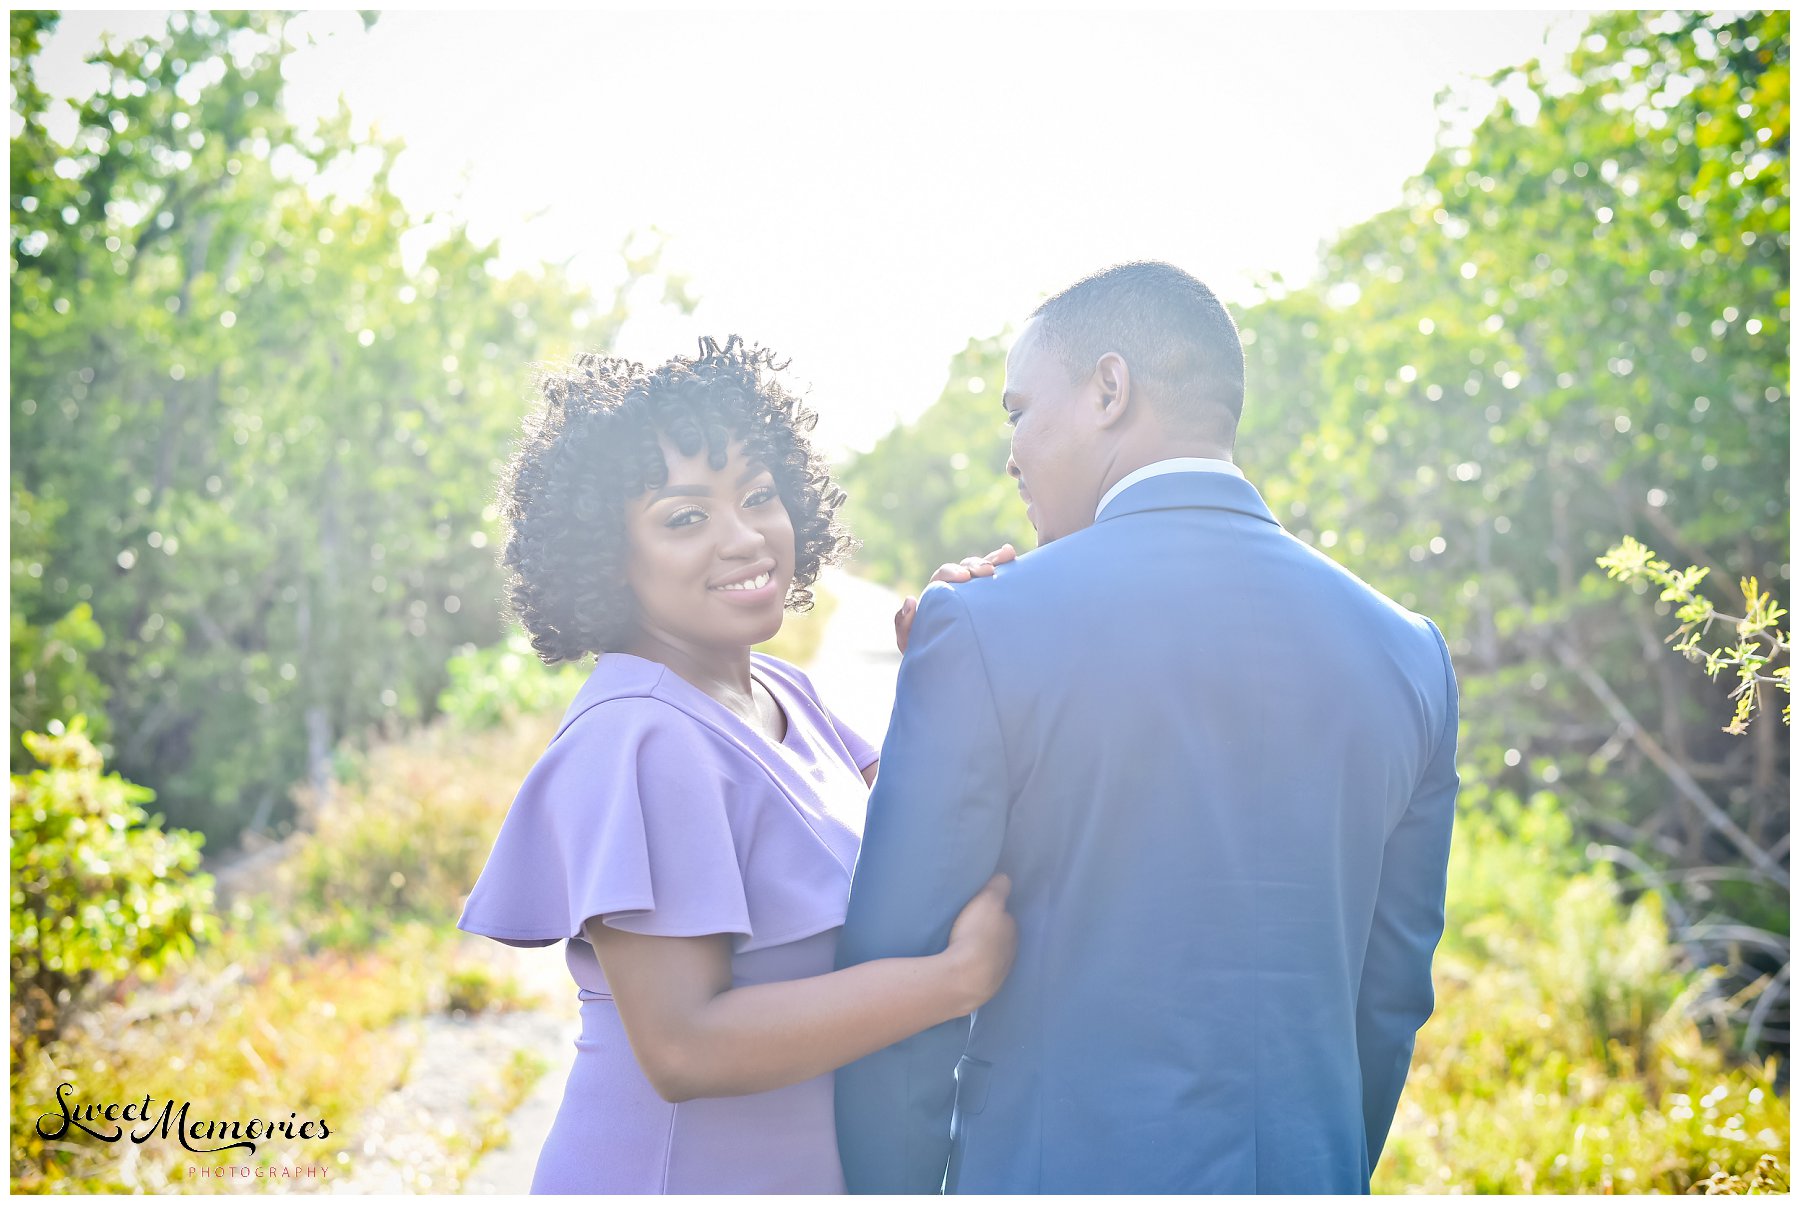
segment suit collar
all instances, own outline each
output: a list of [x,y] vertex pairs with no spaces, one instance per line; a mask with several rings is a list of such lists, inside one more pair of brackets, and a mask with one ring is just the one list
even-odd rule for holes
[[1243,477],[1242,471],[1229,460],[1194,457],[1179,457],[1160,460],[1146,465],[1125,475],[1104,494],[1095,512],[1096,521],[1114,497],[1133,484],[1156,476],[1177,472],[1223,472],[1229,475]]
[[1130,485],[1107,504],[1096,521],[1102,523],[1124,515],[1156,510],[1199,508],[1233,511],[1280,526],[1256,488],[1243,478],[1221,473],[1180,472],[1155,476]]

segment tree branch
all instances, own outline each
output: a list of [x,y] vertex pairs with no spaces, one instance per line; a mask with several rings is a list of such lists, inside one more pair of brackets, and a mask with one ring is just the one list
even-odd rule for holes
[[1662,771],[1676,789],[1715,829],[1723,835],[1759,870],[1785,890],[1789,887],[1788,871],[1776,862],[1715,803],[1684,768],[1651,737],[1606,682],[1570,645],[1559,637],[1551,635],[1549,641],[1559,660],[1582,680],[1637,748]]
[[1676,526],[1660,508],[1651,506],[1640,496],[1633,499],[1632,510],[1643,518],[1656,530],[1664,545],[1680,553],[1689,564],[1708,568],[1713,582],[1735,583],[1735,576],[1721,569],[1718,562],[1704,550],[1695,547],[1683,538]]

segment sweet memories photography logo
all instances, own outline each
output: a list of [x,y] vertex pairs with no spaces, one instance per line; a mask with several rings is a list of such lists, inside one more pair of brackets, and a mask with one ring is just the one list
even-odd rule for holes
[[176,1140],[184,1149],[200,1155],[240,1149],[253,1156],[259,1143],[275,1140],[321,1140],[330,1137],[331,1130],[324,1118],[301,1120],[295,1111],[287,1119],[273,1120],[262,1117],[229,1120],[191,1119],[189,1101],[162,1100],[159,1111],[156,1097],[146,1094],[142,1099],[125,1102],[80,1102],[74,1084],[64,1081],[57,1088],[57,1110],[41,1114],[36,1124],[37,1134],[47,1140],[71,1138],[74,1130],[103,1142],[115,1143],[127,1138],[138,1145],[153,1139]]

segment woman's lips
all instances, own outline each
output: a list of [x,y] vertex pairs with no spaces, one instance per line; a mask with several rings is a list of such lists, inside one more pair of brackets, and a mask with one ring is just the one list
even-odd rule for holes
[[772,570],[765,569],[751,579],[710,587],[710,591],[735,605],[746,606],[760,606],[780,596],[780,585],[776,580]]

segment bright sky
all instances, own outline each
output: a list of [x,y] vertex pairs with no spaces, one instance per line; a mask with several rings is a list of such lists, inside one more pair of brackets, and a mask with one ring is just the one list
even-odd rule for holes
[[[559,261],[606,293],[623,272],[618,247],[636,231],[666,235],[665,266],[688,276],[701,304],[686,318],[643,296],[617,350],[648,361],[691,350],[697,334],[736,332],[781,351],[822,416],[818,437],[828,450],[866,447],[897,420],[912,419],[940,394],[948,360],[971,337],[997,333],[1044,297],[1092,270],[1130,258],[1167,258],[1211,283],[1229,302],[1249,301],[1263,273],[1305,280],[1332,234],[1398,202],[1405,179],[1425,165],[1439,128],[1433,97],[1504,67],[1565,54],[1584,18],[1556,12],[1296,13],[594,13],[490,14],[390,11],[366,34],[352,12],[308,13],[289,28],[296,40],[318,39],[290,60],[288,107],[303,120],[335,108],[340,92],[357,120],[407,144],[393,184],[412,212],[462,215],[477,238],[499,237],[506,265]],[[129,36],[161,25],[155,13],[71,13],[49,48],[40,79],[52,93],[92,91],[92,71],[79,64],[105,29]]]

